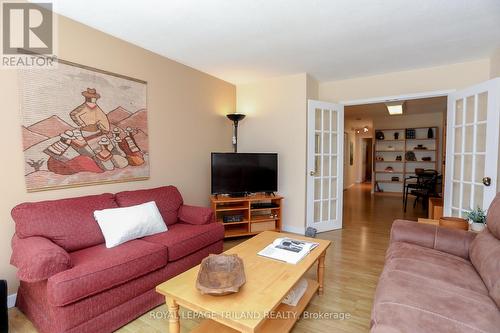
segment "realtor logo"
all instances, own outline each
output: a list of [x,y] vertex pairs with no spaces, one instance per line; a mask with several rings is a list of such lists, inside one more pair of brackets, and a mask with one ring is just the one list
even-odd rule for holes
[[2,67],[9,67],[31,66],[42,67],[52,66],[54,51],[54,16],[52,10],[53,4],[49,2],[41,3],[9,2],[2,2]]

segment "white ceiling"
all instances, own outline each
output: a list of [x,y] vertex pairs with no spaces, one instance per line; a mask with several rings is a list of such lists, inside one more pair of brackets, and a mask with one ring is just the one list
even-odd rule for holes
[[500,0],[492,0],[276,0],[143,0],[139,1],[109,0],[58,0],[55,10],[63,15],[130,42],[233,83],[243,83],[268,77],[307,72],[320,81],[335,80],[368,75],[458,62],[487,57],[500,45]]

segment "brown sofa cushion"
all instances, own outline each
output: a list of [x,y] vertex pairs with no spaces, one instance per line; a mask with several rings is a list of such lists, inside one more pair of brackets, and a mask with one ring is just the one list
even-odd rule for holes
[[470,250],[470,260],[480,275],[486,286],[492,299],[496,302],[497,305],[500,309],[500,240],[496,238],[490,231],[489,226],[479,234],[472,243]]
[[480,332],[497,333],[500,326],[500,313],[495,304],[489,296],[483,282],[470,263],[465,259],[422,246],[400,242],[392,242],[389,248],[383,273],[380,278],[376,293],[372,314],[372,332],[385,332],[385,328],[389,327],[393,329],[386,332],[450,332],[459,333]]

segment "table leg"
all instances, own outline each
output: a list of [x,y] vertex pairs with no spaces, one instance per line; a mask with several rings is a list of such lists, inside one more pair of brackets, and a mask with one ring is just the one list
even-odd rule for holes
[[169,333],[180,333],[179,309],[179,306],[173,298],[167,297],[166,298],[166,302],[169,313]]
[[318,259],[317,274],[318,283],[319,283],[318,295],[322,295],[323,293],[324,273],[324,267],[325,267],[324,263],[326,252],[326,251],[320,255]]

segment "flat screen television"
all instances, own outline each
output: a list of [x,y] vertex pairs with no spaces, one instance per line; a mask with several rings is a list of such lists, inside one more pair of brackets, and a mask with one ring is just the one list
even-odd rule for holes
[[278,170],[278,155],[275,153],[212,153],[211,158],[211,190],[212,194],[227,194],[236,196],[259,192],[276,192],[278,188],[277,174]]

